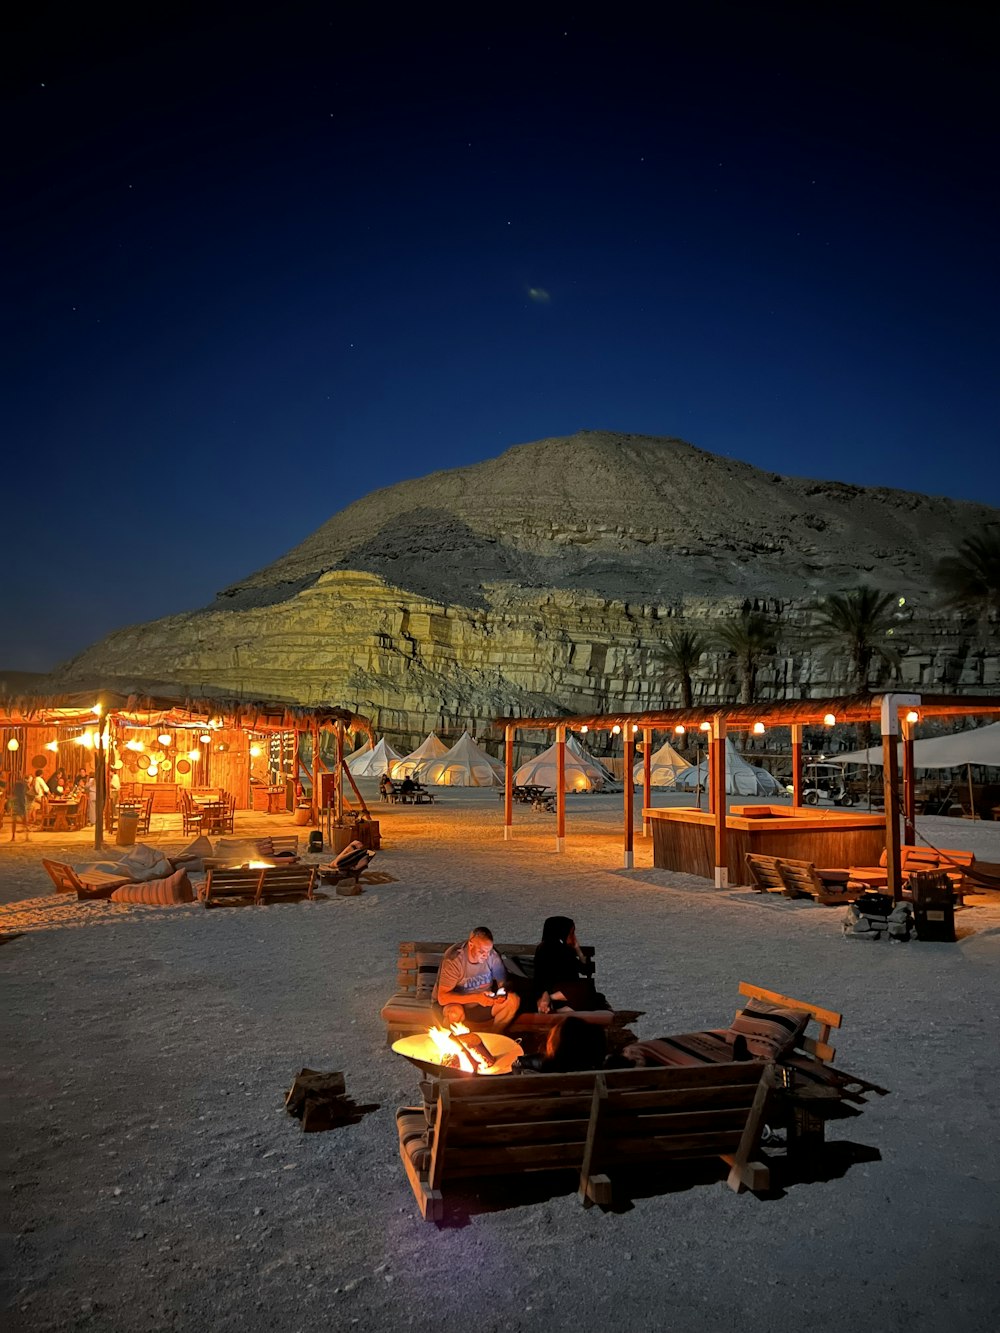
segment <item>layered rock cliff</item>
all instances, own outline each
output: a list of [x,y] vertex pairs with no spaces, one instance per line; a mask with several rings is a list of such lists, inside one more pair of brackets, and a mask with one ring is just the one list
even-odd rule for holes
[[[760,677],[764,697],[841,688],[847,665],[818,656],[809,635],[810,612],[821,595],[867,582],[905,599],[895,643],[903,648],[904,682],[929,688],[995,685],[995,665],[960,620],[937,612],[931,590],[932,567],[967,534],[998,518],[995,509],[893,490],[784,477],[706,453],[680,440],[585,432],[512,448],[496,459],[382,489],[345,508],[284,557],[221,593],[209,607],[115,632],[60,670],[59,679],[129,684],[144,680],[308,703],[340,703],[372,716],[380,730],[414,738],[432,727],[477,726],[500,714],[668,706],[677,694],[662,678],[663,635],[681,623],[705,627],[750,605],[766,609],[781,621],[781,654]],[[700,701],[735,697],[721,658],[708,657],[695,683]]]

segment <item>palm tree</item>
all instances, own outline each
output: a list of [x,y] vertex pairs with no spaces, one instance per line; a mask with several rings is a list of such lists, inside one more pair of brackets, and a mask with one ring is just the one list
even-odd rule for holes
[[718,645],[733,658],[740,689],[740,703],[745,705],[755,703],[758,672],[765,661],[776,649],[776,626],[767,616],[759,612],[749,612],[730,622],[721,626],[717,632]]
[[817,609],[813,632],[817,641],[835,653],[845,654],[850,660],[850,684],[860,692],[867,691],[873,666],[877,667],[876,682],[884,676],[886,670],[899,671],[900,659],[896,646],[889,642],[895,630],[895,620],[889,610],[898,603],[895,595],[866,586],[859,586],[847,593],[829,595]]
[[690,709],[693,705],[692,673],[696,670],[707,647],[704,638],[697,631],[674,628],[668,633],[663,644],[663,673],[668,680],[680,684],[683,708]]
[[944,606],[973,614],[983,626],[991,617],[1000,616],[1000,525],[990,524],[978,534],[965,538],[959,545],[957,555],[946,557],[939,562],[935,572],[935,580],[942,591]]

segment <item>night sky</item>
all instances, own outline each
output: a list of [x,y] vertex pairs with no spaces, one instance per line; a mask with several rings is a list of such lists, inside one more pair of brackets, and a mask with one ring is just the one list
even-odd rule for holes
[[293,546],[337,510],[375,487],[494,456],[513,444],[588,428],[668,435],[781,472],[903,487],[999,504],[996,34],[983,6],[667,4],[657,7],[411,7],[283,6],[193,9],[165,5],[124,21],[112,7],[34,5],[6,39],[3,404],[6,580],[0,669],[46,670],[117,626],[191,608]]

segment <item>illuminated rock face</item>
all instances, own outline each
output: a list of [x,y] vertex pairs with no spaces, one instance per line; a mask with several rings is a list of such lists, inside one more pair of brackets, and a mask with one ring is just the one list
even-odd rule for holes
[[[194,690],[209,686],[256,697],[344,704],[370,715],[382,731],[417,738],[433,727],[476,726],[505,714],[669,706],[679,696],[662,674],[663,636],[681,624],[707,631],[749,604],[779,617],[783,652],[759,680],[763,698],[842,689],[847,663],[827,660],[809,639],[809,609],[822,595],[867,582],[906,599],[897,628],[907,686],[995,686],[996,661],[984,657],[957,619],[934,613],[930,575],[936,562],[966,534],[999,517],[987,507],[902,492],[785,478],[706,453],[680,441],[590,432],[513,448],[497,459],[378,491],[343,510],[286,556],[223,593],[208,608],[116,632],[64,667],[59,679],[176,683]],[[736,698],[722,659],[709,654],[694,682],[698,702]]]

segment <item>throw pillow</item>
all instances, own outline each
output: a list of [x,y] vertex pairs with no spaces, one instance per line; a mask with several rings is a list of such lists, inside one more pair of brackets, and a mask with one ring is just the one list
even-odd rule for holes
[[730,1026],[729,1032],[733,1039],[741,1036],[751,1057],[771,1061],[776,1060],[792,1048],[807,1026],[809,1019],[807,1012],[774,1005],[752,998]]
[[111,894],[111,901],[121,903],[137,903],[156,906],[173,905],[193,902],[195,897],[192,885],[185,871],[181,869],[165,879],[124,885]]

